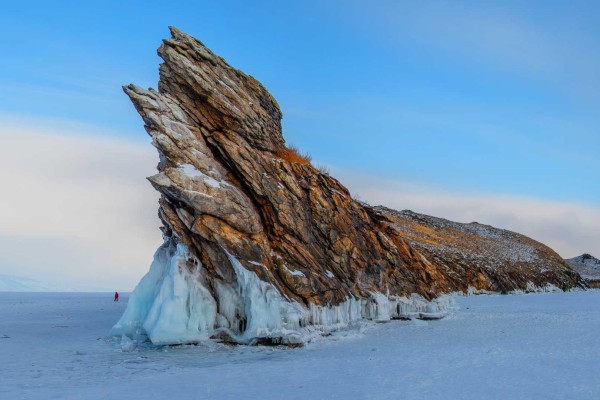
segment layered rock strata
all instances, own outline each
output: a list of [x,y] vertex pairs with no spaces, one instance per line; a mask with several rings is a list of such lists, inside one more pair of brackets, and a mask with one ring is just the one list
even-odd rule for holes
[[[233,68],[193,37],[171,28],[172,38],[164,40],[157,53],[162,59],[158,91],[130,85],[123,88],[144,120],[146,129],[159,153],[158,173],[147,179],[161,194],[159,211],[165,242],[157,252],[151,269],[133,293],[125,314],[113,329],[113,335],[148,337],[154,343],[187,343],[212,338],[239,343],[295,343],[304,341],[316,333],[344,327],[361,319],[388,320],[392,318],[439,318],[451,307],[451,301],[437,296],[451,291],[462,290],[479,281],[466,273],[456,277],[451,266],[412,245],[388,214],[353,200],[347,189],[335,179],[313,167],[307,159],[286,147],[281,128],[282,114],[276,101],[257,80]],[[555,283],[567,288],[577,284],[575,276],[556,283],[551,275],[537,275],[537,270],[525,275],[537,284]],[[505,284],[493,284],[498,277],[490,275],[490,287],[518,286],[520,282],[517,276]]]

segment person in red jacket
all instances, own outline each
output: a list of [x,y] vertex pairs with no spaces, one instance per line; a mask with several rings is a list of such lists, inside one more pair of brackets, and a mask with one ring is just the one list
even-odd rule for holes
[[117,302],[119,301],[119,296],[118,292],[115,292],[114,297],[114,301]]

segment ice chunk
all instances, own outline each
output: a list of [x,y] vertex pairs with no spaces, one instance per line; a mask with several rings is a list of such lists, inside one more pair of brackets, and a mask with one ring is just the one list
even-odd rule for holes
[[305,308],[297,302],[286,300],[276,288],[268,283],[261,281],[255,273],[244,268],[236,258],[228,253],[229,259],[236,273],[239,293],[242,300],[247,321],[246,329],[243,336],[246,340],[258,337],[283,337],[300,329],[300,320],[306,312]]
[[201,280],[199,264],[196,260],[193,271],[189,271],[186,262],[188,255],[186,247],[182,244],[178,244],[176,252],[170,259],[163,278],[162,284],[143,326],[153,343],[158,344],[186,343],[197,342],[208,339],[214,328],[217,310],[217,305],[209,290],[205,288]]
[[134,350],[135,346],[133,342],[128,336],[124,335],[122,335],[120,343],[121,350],[124,352],[130,352]]
[[531,282],[527,282],[525,290],[516,289],[508,293],[513,294],[536,293],[543,293],[547,292],[551,293],[556,292],[562,292],[562,290],[553,284],[549,283],[543,286],[538,286]]
[[387,296],[379,292],[371,292],[371,299],[367,303],[367,315],[369,318],[378,322],[382,322],[389,321],[391,318],[390,302]]
[[186,247],[182,243],[175,246],[166,243],[158,249],[149,272],[136,287],[129,300],[125,313],[111,331],[112,336],[126,335],[130,337],[141,334],[147,335],[154,344],[172,344],[198,342],[207,339],[213,330],[216,317],[216,302],[210,293],[203,285],[201,281],[199,262],[192,271],[188,270],[186,260],[189,255]]
[[326,331],[333,331],[345,328],[356,322],[365,318],[363,308],[364,308],[365,300],[351,298],[335,306],[321,306],[310,304],[308,323]]

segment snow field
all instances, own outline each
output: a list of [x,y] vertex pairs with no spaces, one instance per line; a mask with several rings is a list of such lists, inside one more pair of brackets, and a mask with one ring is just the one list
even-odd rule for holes
[[248,346],[227,346],[211,342],[198,346],[163,346],[122,348],[122,342],[105,339],[110,327],[125,311],[126,294],[119,303],[112,302],[112,293],[94,294],[0,293],[0,399],[65,399],[69,400],[194,398],[199,399],[433,399],[600,399],[600,381],[597,376],[600,360],[600,290],[562,293],[468,296],[456,297],[460,311],[438,321],[393,321],[383,324],[366,321],[353,329],[335,332],[329,337],[309,343],[303,348]]

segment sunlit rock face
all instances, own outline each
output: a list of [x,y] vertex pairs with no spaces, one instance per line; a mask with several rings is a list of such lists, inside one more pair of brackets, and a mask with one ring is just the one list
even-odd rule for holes
[[[440,318],[452,307],[451,301],[438,298],[443,293],[466,290],[472,282],[467,275],[456,280],[447,264],[432,261],[412,246],[389,217],[365,204],[353,200],[347,189],[335,179],[313,167],[307,158],[286,147],[281,128],[282,114],[276,101],[257,80],[230,66],[193,37],[171,28],[172,38],[164,40],[157,53],[162,59],[158,91],[130,85],[123,88],[140,114],[159,154],[158,173],[148,179],[161,194],[159,211],[165,243],[157,252],[152,269],[133,294],[127,312],[112,331],[114,335],[146,336],[156,343],[183,343],[213,338],[240,343],[293,343],[305,341],[312,333],[340,328],[362,319],[387,320],[394,318]],[[571,287],[577,284],[576,275],[562,286]]]
[[575,287],[584,287],[583,281],[555,251],[532,239],[517,233],[474,222],[470,223],[460,223],[416,213],[407,210],[399,212],[382,206],[374,208],[383,216],[389,219],[395,230],[407,240],[411,246],[425,256],[432,262],[446,271],[451,286],[460,287],[465,283],[473,290],[499,292],[544,290],[553,287],[565,290]]

